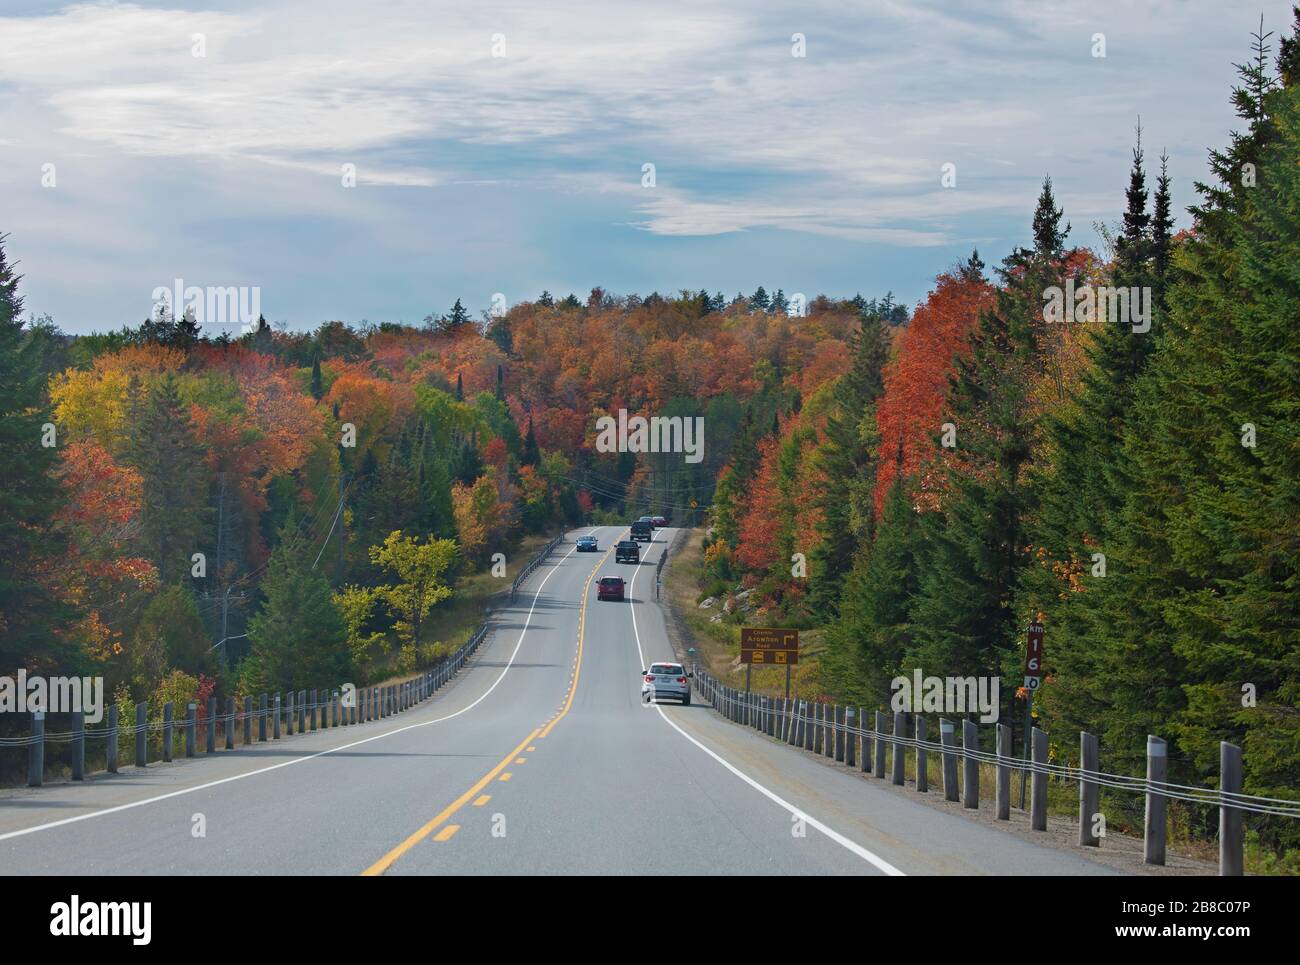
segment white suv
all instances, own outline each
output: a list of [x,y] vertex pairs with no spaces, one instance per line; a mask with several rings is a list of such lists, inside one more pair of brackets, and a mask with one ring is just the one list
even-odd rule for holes
[[658,698],[669,698],[678,700],[684,705],[689,705],[691,700],[691,686],[690,679],[694,673],[687,673],[681,664],[656,662],[647,670],[642,671],[642,679],[641,694],[643,702],[647,703]]

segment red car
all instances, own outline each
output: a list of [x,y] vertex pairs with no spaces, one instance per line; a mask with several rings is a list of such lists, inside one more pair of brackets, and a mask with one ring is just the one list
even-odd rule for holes
[[668,525],[668,521],[666,517],[662,516],[654,516],[652,519],[652,523],[655,528],[660,528]]
[[602,577],[598,582],[598,588],[597,592],[598,600],[608,600],[621,601],[625,599],[624,591],[625,581],[619,577]]

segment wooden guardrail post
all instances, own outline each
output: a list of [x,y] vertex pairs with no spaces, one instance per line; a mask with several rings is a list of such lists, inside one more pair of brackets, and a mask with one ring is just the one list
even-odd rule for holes
[[297,729],[300,734],[305,733],[307,691],[303,689],[298,692],[297,707],[297,713],[298,717],[297,724]]
[[954,722],[941,717],[939,721],[941,742],[944,749],[942,753],[942,768],[944,795],[945,800],[955,802],[959,800],[957,781],[957,768],[956,759],[953,749],[955,745]]
[[1167,777],[1167,743],[1155,735],[1147,735],[1147,779],[1148,789],[1145,800],[1144,835],[1144,863],[1163,866],[1166,861],[1167,797],[1163,794],[1152,792],[1151,787],[1165,782]]
[[917,712],[914,716],[914,731],[917,744],[916,749],[916,791],[923,793],[928,793],[928,752],[925,746],[927,725],[924,716]]
[[43,778],[45,751],[45,711],[33,711],[32,716],[32,742],[29,746],[28,757],[28,787],[39,787],[43,785]]
[[973,752],[978,751],[978,728],[973,721],[963,719],[963,757],[964,771],[963,794],[963,806],[968,809],[979,809],[979,761]]
[[142,768],[147,767],[147,702],[136,703],[135,738],[135,766]]
[[1099,749],[1097,736],[1081,731],[1080,736],[1079,824],[1079,846],[1098,847],[1101,839],[1092,830],[1099,808],[1099,785],[1095,779],[1099,770]]
[[1047,831],[1047,799],[1048,775],[1045,769],[1048,757],[1048,735],[1035,726],[1032,730],[1032,758],[1035,767],[1031,783],[1031,830]]
[[331,697],[331,726],[335,727],[339,726],[339,712],[340,708],[339,701],[339,690],[333,690]]
[[205,751],[208,755],[216,752],[217,709],[218,705],[216,696],[210,696],[207,705],[206,734]]
[[891,776],[891,783],[898,786],[904,786],[905,780],[906,746],[904,742],[906,738],[906,713],[902,711],[895,711],[893,726],[893,750]]
[[170,701],[163,706],[163,723],[162,756],[163,762],[171,762],[173,751],[173,705]]
[[875,713],[875,758],[873,772],[874,776],[881,779],[885,778],[885,759],[886,751],[885,728],[885,714],[877,709]]
[[294,736],[294,725],[295,711],[294,707],[295,701],[295,694],[292,690],[287,693],[287,700],[285,716],[286,732],[286,736]]
[[118,767],[119,711],[117,705],[113,703],[108,710],[108,731],[106,749],[106,769],[108,773],[118,773]]
[[272,731],[272,739],[277,740],[281,739],[282,704],[282,694],[278,693],[274,695],[273,708]]
[[861,732],[861,747],[860,768],[862,773],[870,773],[873,759],[872,742],[872,732],[869,728],[867,714],[863,707],[858,707],[858,716]]
[[234,735],[236,724],[235,699],[227,696],[225,714],[225,749],[229,750],[233,750],[234,746]]
[[71,750],[72,755],[71,764],[71,779],[75,781],[83,781],[85,774],[85,718],[83,712],[75,712],[72,714],[73,736]]
[[846,705],[844,712],[845,730],[845,752],[843,760],[847,768],[856,768],[856,754],[858,738],[856,731],[856,725],[855,708]]
[[267,725],[267,718],[269,702],[268,695],[264,693],[259,697],[258,730],[258,742],[266,742],[268,738]]
[[806,740],[806,729],[807,701],[799,698],[793,732],[795,737],[794,746],[799,747],[804,747]]
[[[1243,812],[1240,807],[1223,803],[1220,808],[1219,833],[1219,875],[1224,876],[1242,876],[1244,872],[1244,839]],[[1220,793],[1226,795],[1238,795],[1242,794],[1243,778],[1242,751],[1240,747],[1227,742],[1220,742],[1221,773],[1220,778]]]
[[197,747],[197,703],[193,701],[188,701],[186,711],[186,725],[184,742],[185,748],[185,756],[192,759],[195,755]]
[[318,690],[312,689],[310,699],[310,729],[313,733],[318,730]]
[[1011,754],[1011,731],[1009,726],[998,723],[997,728],[997,753],[998,757],[996,789],[996,819],[1001,820],[1010,820],[1011,769],[1008,764]]
[[243,743],[246,747],[252,743],[252,729],[253,707],[252,699],[251,695],[245,695],[243,703],[243,725],[242,729],[243,733]]

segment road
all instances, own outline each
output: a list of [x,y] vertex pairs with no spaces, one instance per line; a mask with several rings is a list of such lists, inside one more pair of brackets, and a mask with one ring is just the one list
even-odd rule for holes
[[[1008,874],[1106,874],[1109,869],[926,806],[723,719],[706,705],[642,704],[639,673],[651,661],[673,657],[654,589],[655,562],[670,533],[660,530],[636,567],[614,564],[610,548],[622,529],[603,527],[573,532],[529,578],[513,607],[495,612],[491,634],[464,671],[434,698],[397,717],[118,774],[93,776],[88,782],[10,791],[0,801],[0,873],[77,874]],[[630,581],[628,602],[597,602],[595,577],[619,573]],[[576,553],[573,539],[588,531],[600,539],[600,553]]]

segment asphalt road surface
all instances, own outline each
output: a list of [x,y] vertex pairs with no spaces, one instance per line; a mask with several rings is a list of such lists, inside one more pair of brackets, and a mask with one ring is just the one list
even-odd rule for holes
[[[953,874],[1106,874],[1109,869],[915,802],[722,719],[708,705],[643,704],[639,673],[650,661],[674,658],[654,591],[655,562],[670,534],[660,529],[636,566],[613,562],[612,545],[624,529],[602,527],[571,533],[524,585],[515,606],[496,612],[490,636],[456,679],[429,701],[392,718],[138,770],[94,775],[87,782],[8,791],[0,799],[0,873],[11,874]],[[594,583],[600,575],[621,575],[631,583],[627,602],[597,602]],[[600,538],[599,553],[575,553],[573,538],[589,531]]]

